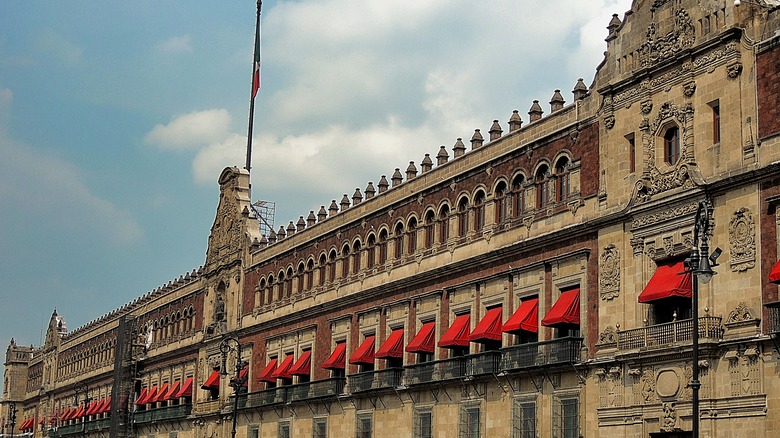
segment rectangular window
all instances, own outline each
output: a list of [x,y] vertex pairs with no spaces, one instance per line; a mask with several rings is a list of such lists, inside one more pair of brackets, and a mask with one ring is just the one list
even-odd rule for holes
[[536,419],[536,404],[535,400],[531,400],[515,399],[513,405],[513,412],[512,423],[513,431],[512,438],[537,438]]
[[369,413],[361,413],[357,415],[356,420],[356,438],[372,438],[372,415],[369,411]]
[[629,150],[629,172],[633,174],[636,170],[636,154],[635,135],[636,134],[632,133],[626,136],[628,144]]
[[169,433],[169,438],[177,438],[178,436],[178,432],[174,431],[170,432]]
[[579,438],[579,413],[578,411],[579,401],[577,396],[568,396],[564,397],[554,397],[553,422],[553,438]]
[[432,412],[430,408],[423,409],[417,409],[414,414],[413,434],[414,438],[430,438],[433,436],[432,431]]
[[312,425],[312,438],[327,438],[327,418],[314,418]]
[[717,144],[721,142],[720,121],[720,115],[719,100],[714,100],[716,101],[709,103],[712,111],[713,135],[713,144]]
[[290,422],[288,421],[280,421],[278,424],[278,437],[281,438],[290,438]]
[[460,415],[459,434],[459,438],[480,438],[481,434],[480,407],[477,405],[464,405],[461,409]]
[[248,438],[259,438],[260,436],[259,430],[259,426],[255,425],[250,425],[249,428]]

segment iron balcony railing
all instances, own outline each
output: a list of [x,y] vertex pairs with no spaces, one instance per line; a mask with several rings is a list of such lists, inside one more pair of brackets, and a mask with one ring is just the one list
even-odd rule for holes
[[485,352],[479,353],[466,356],[466,374],[470,376],[475,376],[487,374],[494,374],[500,371],[502,355],[501,351],[487,351]]
[[287,387],[287,403],[332,396],[336,396],[343,393],[346,381],[345,377],[336,377],[323,380],[316,381],[297,384]]
[[441,360],[425,362],[406,366],[405,371],[407,385],[415,385],[429,383],[433,381],[442,381],[460,378],[466,376],[467,362],[467,356],[460,356]]
[[382,389],[393,388],[401,386],[404,368],[389,368],[382,370],[378,370],[360,373],[349,376],[350,391],[354,393],[366,391],[374,389]]
[[767,333],[771,334],[775,334],[780,333],[780,301],[765,304],[767,311],[767,316],[766,327]]
[[[610,338],[608,342],[601,342],[598,348],[616,348],[620,350],[647,349],[660,348],[674,345],[680,343],[687,343],[692,341],[694,323],[692,318],[667,323],[652,325],[646,327],[622,331],[615,331],[614,336]],[[721,340],[723,334],[722,321],[721,317],[706,316],[698,318],[699,340]]]
[[133,417],[134,423],[138,424],[184,418],[190,415],[192,411],[192,404],[181,404],[183,405],[178,405],[159,408],[136,412]]
[[280,386],[246,394],[240,397],[246,397],[245,404],[240,401],[239,406],[248,408],[268,406],[278,404],[283,404],[287,402],[287,393],[290,386]]
[[580,352],[582,347],[583,339],[574,337],[567,337],[547,341],[527,343],[501,349],[503,355],[501,367],[505,370],[514,370],[566,363],[576,363],[580,361]]

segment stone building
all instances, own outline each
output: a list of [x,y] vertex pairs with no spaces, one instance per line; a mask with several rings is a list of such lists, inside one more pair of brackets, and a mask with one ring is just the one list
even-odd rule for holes
[[[526,124],[515,110],[505,126],[494,120],[485,138],[475,129],[468,148],[459,137],[450,151],[445,147],[393,174],[263,236],[252,203],[247,171],[229,167],[219,176],[220,196],[204,265],[71,332],[55,310],[43,346],[7,347],[1,417],[4,433],[56,436],[225,437],[332,437],[350,436],[677,437],[692,436],[695,398],[701,436],[776,436],[780,431],[780,377],[776,334],[780,332],[778,241],[780,181],[780,9],[775,1],[637,0],[622,19],[616,14],[607,25],[605,55],[590,86],[576,80],[570,103],[554,90],[547,115],[537,100],[531,105]],[[712,281],[691,273],[690,260],[715,264]],[[690,386],[698,370],[699,391]]]

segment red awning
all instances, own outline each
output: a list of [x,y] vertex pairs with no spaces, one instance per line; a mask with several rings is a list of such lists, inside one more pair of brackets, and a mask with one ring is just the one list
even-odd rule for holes
[[103,400],[102,399],[100,400],[94,400],[91,402],[86,410],[85,415],[93,415],[98,407],[102,404]]
[[148,387],[147,389],[146,387],[142,389],[141,393],[138,398],[135,402],[136,405],[143,405],[146,403],[146,399],[148,399]]
[[85,410],[85,406],[80,404],[76,412],[71,419],[76,419],[81,418],[84,416]]
[[465,314],[456,317],[452,324],[439,340],[439,347],[449,348],[462,347],[469,347],[469,341],[470,319],[470,314]]
[[192,377],[188,377],[184,384],[182,385],[181,390],[177,393],[175,397],[177,398],[184,397],[191,397],[192,395],[192,387],[193,379]]
[[272,377],[277,378],[288,378],[286,379],[292,378],[290,371],[294,361],[294,354],[288,354],[285,358],[280,364],[272,375]]
[[63,410],[61,413],[60,421],[64,421],[69,419],[70,415],[74,412],[74,409],[71,407],[68,408]]
[[692,298],[692,274],[685,271],[684,263],[680,261],[678,262],[663,264],[658,266],[653,276],[638,298],[640,303],[647,303],[675,296],[688,298]]
[[391,333],[375,354],[375,358],[382,359],[399,358],[403,358],[403,351],[404,329],[396,329]]
[[181,384],[179,380],[176,380],[174,383],[160,401],[165,401],[177,398],[177,395],[180,390],[180,386]]
[[26,430],[28,425],[31,421],[33,419],[25,419],[20,425],[18,429],[18,430],[22,431]]
[[49,419],[49,423],[52,424],[57,422],[57,414],[56,414]]
[[552,327],[568,327],[579,326],[580,322],[580,302],[579,297],[580,289],[578,288],[563,292],[542,321],[541,325]]
[[157,402],[166,401],[165,397],[168,392],[169,388],[169,384],[166,382],[160,387],[154,400],[149,400],[150,404],[152,402]]
[[111,397],[108,397],[100,408],[96,413],[98,414],[102,414],[106,412],[110,412],[111,408]]
[[207,380],[202,384],[201,388],[206,390],[219,389],[220,377],[220,372],[217,370],[213,370],[211,374]]
[[43,417],[38,421],[38,425],[41,425],[45,423],[46,421],[45,415],[44,417]]
[[239,374],[239,378],[243,379],[242,387],[248,387],[248,379],[249,367],[250,366],[246,365],[240,370]]
[[505,332],[516,332],[522,330],[534,333],[538,333],[538,298],[532,298],[523,300],[518,308],[510,318],[505,323],[501,329]]
[[502,307],[495,307],[488,310],[472,332],[469,337],[469,340],[475,342],[501,341],[502,333]]
[[775,265],[771,271],[769,275],[769,280],[770,282],[780,284],[780,261],[778,261]]
[[353,353],[350,357],[349,362],[352,364],[373,364],[375,357],[375,336],[367,336],[359,347]]
[[272,383],[276,383],[276,378],[272,376],[276,370],[277,364],[277,359],[275,358],[269,362],[261,372],[258,378],[258,381],[263,381]]
[[345,368],[346,356],[346,342],[342,342],[337,344],[332,353],[326,361],[321,365],[323,369],[336,370],[342,370]]
[[153,403],[156,401],[158,394],[158,389],[156,385],[152,387],[152,388],[148,393],[144,404]]
[[289,374],[294,375],[310,375],[311,365],[311,350],[307,350],[302,352],[301,356],[299,358],[292,367],[289,372]]
[[405,351],[412,353],[434,353],[435,347],[435,322],[429,322],[422,325],[418,332],[407,346]]

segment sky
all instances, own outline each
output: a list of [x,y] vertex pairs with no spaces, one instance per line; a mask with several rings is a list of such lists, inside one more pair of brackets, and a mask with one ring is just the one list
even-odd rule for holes
[[[70,331],[202,265],[218,199],[217,177],[225,166],[244,167],[251,86],[256,1],[168,0],[35,2],[6,0],[0,8],[0,300],[0,349],[13,337],[21,345],[41,344],[52,311],[56,308]],[[558,88],[569,103],[578,77],[589,86],[606,49],[607,24],[615,12],[622,20],[631,0],[464,1],[460,0],[265,0],[262,13],[262,85],[256,99],[251,182],[253,200],[276,201],[275,228],[352,193],[414,161],[418,166],[426,152],[434,157],[442,144],[450,151],[459,136],[467,143],[476,127],[486,134],[495,118],[507,130],[507,121],[516,108],[527,123],[532,100],[538,99],[547,113],[554,90]]]

